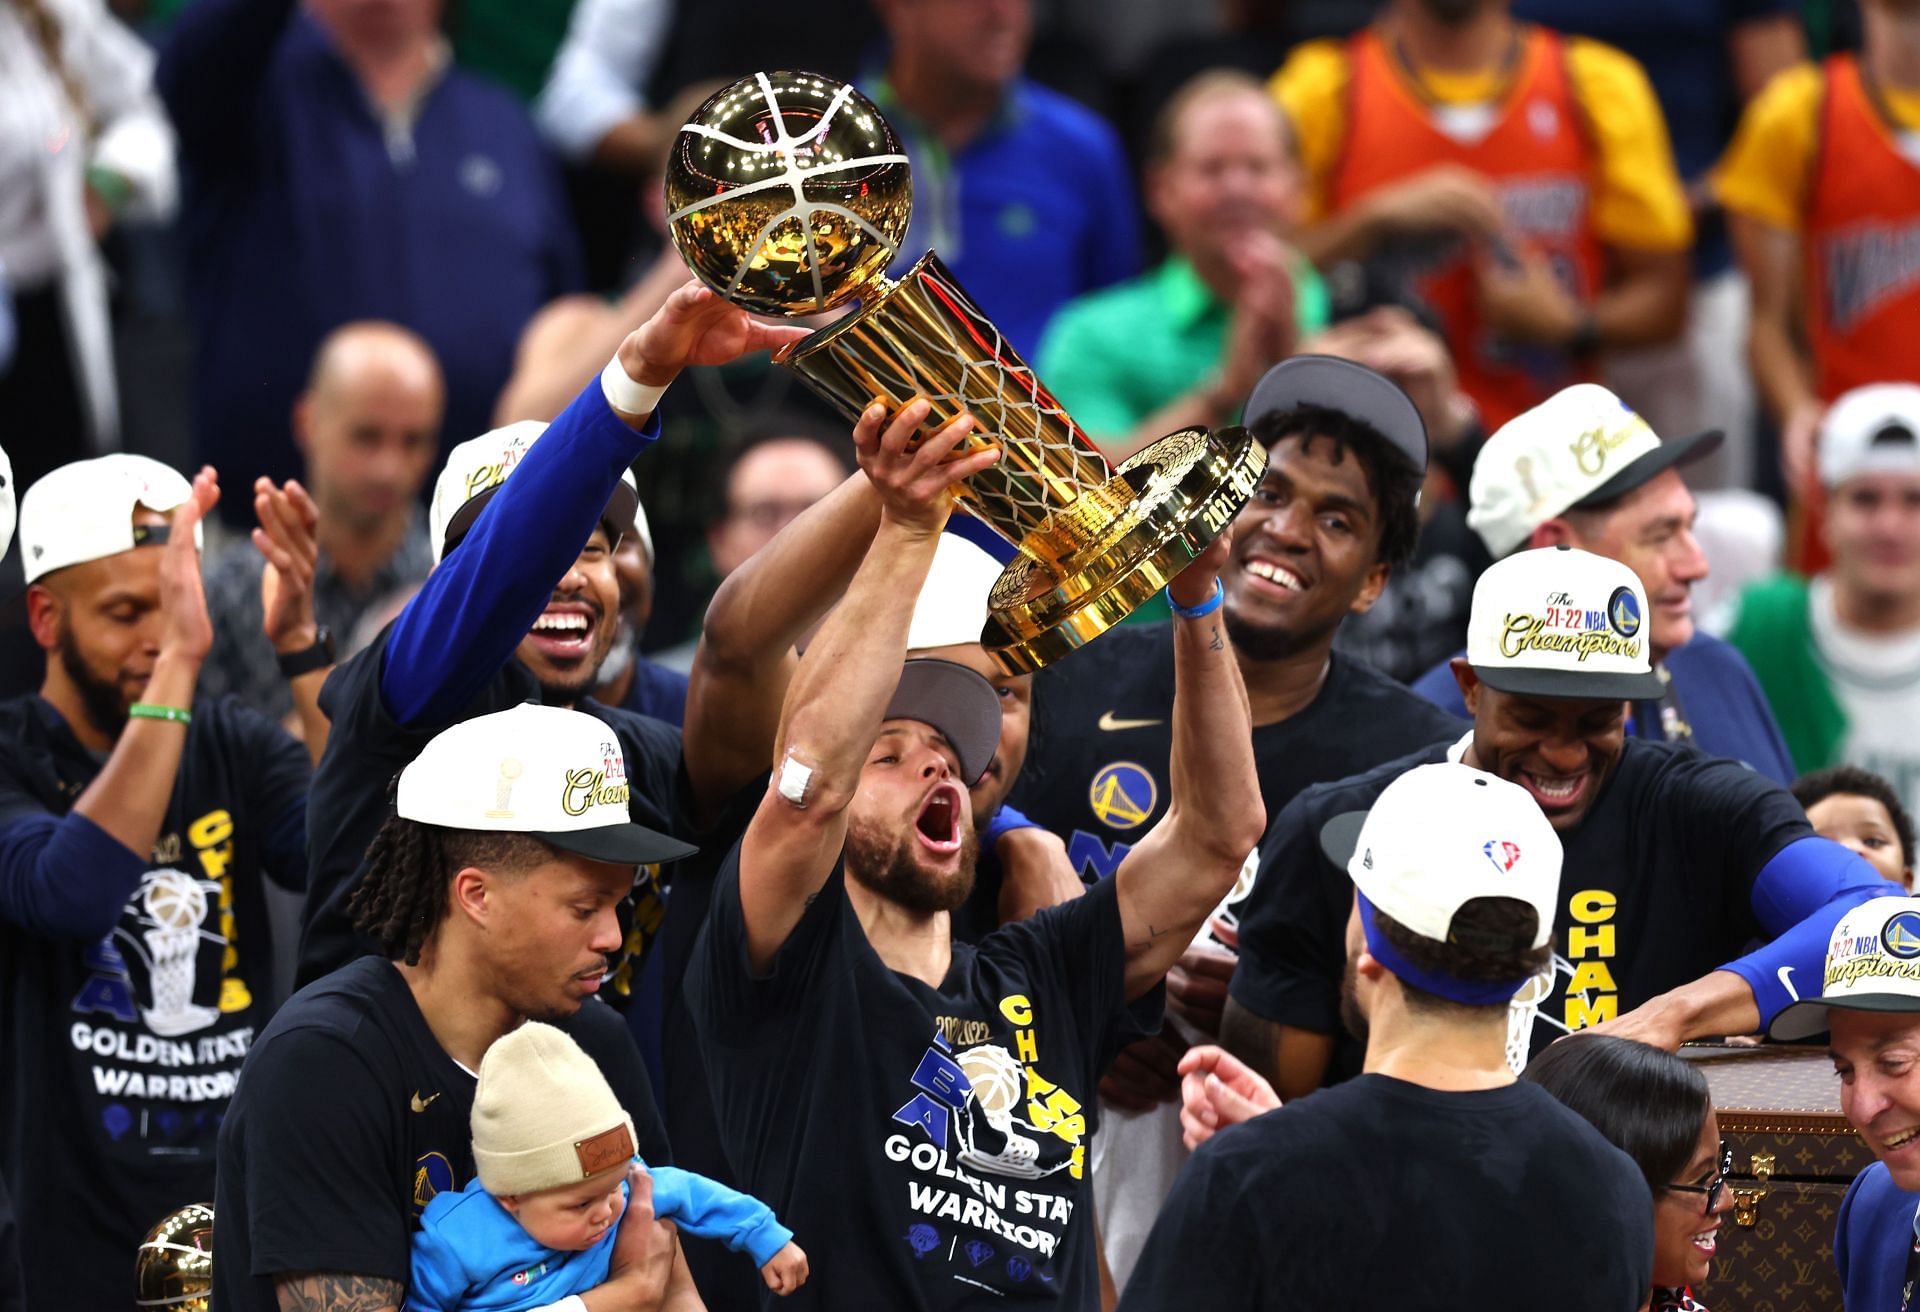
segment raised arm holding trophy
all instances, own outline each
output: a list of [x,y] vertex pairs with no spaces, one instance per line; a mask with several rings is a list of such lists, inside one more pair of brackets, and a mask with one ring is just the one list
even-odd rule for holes
[[876,105],[849,85],[805,72],[773,72],[742,78],[705,102],[677,136],[667,166],[666,191],[672,239],[694,272],[718,293],[752,312],[793,316],[826,312],[858,302],[846,316],[774,356],[852,420],[877,399],[894,411],[919,396],[932,406],[922,436],[969,412],[978,422],[967,446],[998,444],[1003,458],[955,488],[966,508],[1018,550],[994,588],[983,644],[1009,672],[1030,671],[1065,655],[1119,622],[1202,553],[1248,499],[1266,468],[1266,450],[1242,428],[1178,430],[1113,469],[931,251],[894,282],[885,274],[909,225],[912,185],[907,157]]

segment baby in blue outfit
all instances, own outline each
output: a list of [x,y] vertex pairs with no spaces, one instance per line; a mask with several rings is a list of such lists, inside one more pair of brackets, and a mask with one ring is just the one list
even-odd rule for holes
[[[607,1282],[618,1224],[627,1206],[629,1168],[640,1165],[632,1123],[593,1061],[566,1033],[531,1021],[495,1042],[482,1060],[471,1121],[477,1178],[461,1190],[439,1194],[429,1202],[414,1240],[407,1312],[586,1312],[579,1295]],[[698,1236],[713,1238],[750,1255],[771,1290],[783,1295],[797,1289],[809,1275],[806,1256],[764,1203],[691,1173],[664,1166],[651,1169],[654,1215]]]

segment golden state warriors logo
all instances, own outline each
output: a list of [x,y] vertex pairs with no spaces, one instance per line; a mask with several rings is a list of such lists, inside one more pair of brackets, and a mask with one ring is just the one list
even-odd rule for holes
[[1089,792],[1089,803],[1093,812],[1104,824],[1117,829],[1131,829],[1143,823],[1153,814],[1157,801],[1157,785],[1152,775],[1143,767],[1131,762],[1119,761],[1101,768],[1094,777]]
[[1632,589],[1625,585],[1614,590],[1609,599],[1607,610],[1608,623],[1623,637],[1631,639],[1637,635],[1642,623],[1639,602]]
[[1903,910],[1892,916],[1884,926],[1881,936],[1881,948],[1887,955],[1903,960],[1909,960],[1920,956],[1920,913]]
[[413,1181],[413,1213],[417,1218],[435,1195],[455,1189],[456,1183],[450,1162],[442,1153],[430,1151],[416,1159]]

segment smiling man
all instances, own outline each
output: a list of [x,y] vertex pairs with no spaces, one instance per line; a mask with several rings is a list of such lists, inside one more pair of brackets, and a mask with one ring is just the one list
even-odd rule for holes
[[[1251,738],[1263,806],[1271,818],[1307,786],[1348,776],[1457,735],[1457,723],[1387,676],[1332,648],[1342,621],[1373,606],[1393,570],[1410,557],[1418,534],[1416,500],[1425,465],[1428,438],[1419,410],[1402,389],[1371,369],[1330,356],[1297,356],[1270,369],[1246,403],[1247,424],[1269,449],[1268,468],[1257,491],[1233,522],[1233,545],[1223,569],[1225,633],[1251,701]],[[1175,629],[1164,623],[1121,627],[1035,679],[1029,761],[1011,800],[1023,813],[1067,839],[1069,861],[1089,881],[1108,877],[1168,808]],[[1101,1089],[1115,1114],[1094,1150],[1104,1249],[1116,1281],[1124,1280],[1182,1160],[1174,1068],[1187,1042],[1214,1039],[1232,961],[1231,907],[1169,980],[1175,1023],[1124,1052]]]
[[1795,1041],[1829,1031],[1829,1051],[1841,1083],[1841,1108],[1877,1160],[1855,1179],[1842,1202],[1833,1247],[1846,1307],[1893,1308],[1906,1306],[1916,1274],[1916,1225],[1920,1225],[1920,982],[1914,978],[1913,960],[1920,955],[1920,898],[1888,897],[1867,901],[1842,918],[1832,933],[1821,994],[1780,1012],[1769,1031],[1770,1038]]
[[[1643,419],[1603,387],[1585,383],[1567,388],[1503,426],[1485,443],[1473,465],[1468,522],[1496,558],[1527,548],[1568,545],[1619,561],[1637,574],[1650,602],[1649,637],[1658,686],[1649,684],[1632,702],[1628,732],[1635,737],[1690,743],[1709,753],[1739,759],[1776,781],[1789,785],[1797,775],[1761,688],[1738,650],[1695,626],[1690,589],[1708,575],[1709,562],[1693,532],[1697,506],[1678,470],[1720,446],[1721,434],[1712,431],[1664,442]],[[1414,684],[1417,691],[1456,715],[1467,713],[1449,661],[1437,665]]]
[[1730,638],[1747,658],[1778,711],[1795,762],[1803,771],[1850,763],[1886,777],[1909,810],[1920,806],[1920,739],[1913,731],[1920,708],[1920,385],[1882,382],[1847,392],[1828,410],[1821,428],[1817,466],[1826,498],[1822,531],[1832,557],[1830,566],[1813,579],[1785,572],[1746,588]]
[[[1616,1032],[1668,1046],[1699,1035],[1752,1032],[1790,1001],[1816,972],[1830,926],[1846,908],[1886,888],[1869,865],[1839,845],[1816,836],[1788,790],[1738,763],[1627,735],[1626,706],[1661,686],[1650,665],[1646,592],[1624,564],[1566,547],[1518,553],[1488,569],[1475,588],[1467,651],[1452,667],[1474,722],[1466,737],[1303,794],[1278,818],[1261,846],[1260,875],[1241,913],[1241,955],[1223,1025],[1223,1043],[1290,1098],[1310,1092],[1328,1076],[1354,1073],[1358,1051],[1338,1040],[1343,927],[1350,901],[1346,877],[1320,854],[1320,829],[1332,816],[1368,806],[1395,777],[1416,765],[1454,759],[1524,787],[1559,833],[1566,852],[1561,902],[1555,914],[1553,967],[1525,985],[1513,999],[1508,1057],[1516,1071],[1537,1048],[1565,1033],[1617,1019]],[[1755,938],[1777,941],[1734,961]]]
[[1108,880],[1084,895],[967,944],[953,938],[951,916],[971,891],[976,851],[970,793],[1000,744],[1000,696],[977,672],[946,660],[904,660],[913,608],[949,509],[948,484],[991,464],[993,449],[945,462],[968,423],[953,424],[900,460],[924,410],[910,409],[882,434],[872,414],[854,431],[862,465],[883,506],[881,522],[851,587],[809,647],[789,688],[769,786],[741,842],[722,867],[685,989],[703,1038],[719,1124],[731,1149],[737,1185],[790,1218],[817,1274],[782,1307],[924,1309],[1000,1307],[1007,1298],[1072,1309],[1098,1303],[1087,1143],[1099,1121],[1095,1084],[1116,1046],[1158,1020],[1160,980],[1233,881],[1262,826],[1244,693],[1228,648],[1216,573],[1229,545],[1224,537],[1168,587],[1174,610],[1173,805]]
[[[454,449],[436,485],[428,529],[436,563],[421,590],[372,644],[329,675],[320,701],[333,726],[314,780],[308,890],[304,909],[298,981],[305,983],[375,948],[354,932],[348,904],[369,844],[387,814],[386,784],[440,728],[529,700],[585,710],[606,722],[618,737],[633,783],[630,799],[636,820],[667,832],[688,829],[748,782],[763,764],[734,762],[740,749],[729,742],[757,731],[749,704],[728,730],[705,732],[696,706],[685,743],[672,725],[592,700],[597,678],[617,635],[620,592],[613,551],[634,526],[637,493],[630,467],[659,434],[654,407],[667,384],[688,364],[716,364],[805,335],[801,327],[761,325],[707,290],[687,285],[622,342],[614,359],[550,425],[527,421],[491,431]],[[714,642],[782,653],[786,645],[717,609],[709,625]]]

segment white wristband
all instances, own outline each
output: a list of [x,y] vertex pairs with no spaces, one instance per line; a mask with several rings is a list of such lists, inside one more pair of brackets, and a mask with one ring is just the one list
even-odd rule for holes
[[666,388],[639,384],[627,374],[616,353],[602,372],[600,379],[603,395],[612,408],[624,414],[640,416],[652,413]]

